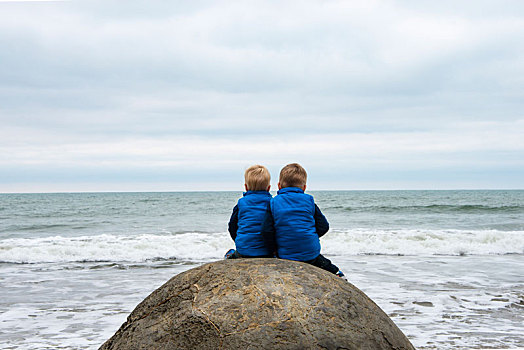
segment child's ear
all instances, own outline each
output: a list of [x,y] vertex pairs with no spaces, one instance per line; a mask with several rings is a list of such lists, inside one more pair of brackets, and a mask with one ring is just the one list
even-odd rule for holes
[[277,185],[279,190],[282,188],[281,185],[281,184],[279,181]]
[[244,184],[245,190],[248,191],[248,189],[247,184]]
[[302,190],[305,191],[306,189],[306,185],[303,185]]
[[271,186],[270,184],[267,188],[268,193],[269,192],[271,187]]

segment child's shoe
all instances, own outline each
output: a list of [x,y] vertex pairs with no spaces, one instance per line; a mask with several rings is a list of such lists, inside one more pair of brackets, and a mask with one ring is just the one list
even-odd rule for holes
[[233,259],[235,254],[235,249],[231,249],[229,250],[228,250],[224,256],[224,259]]
[[342,273],[343,272],[339,270],[336,274],[336,275],[346,281],[347,281],[347,280],[346,276]]

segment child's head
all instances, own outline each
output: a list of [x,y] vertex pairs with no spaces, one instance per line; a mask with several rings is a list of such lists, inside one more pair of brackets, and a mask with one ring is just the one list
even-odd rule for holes
[[246,190],[251,191],[269,191],[270,185],[270,181],[271,179],[270,174],[266,167],[259,165],[254,165],[250,167],[245,171],[245,184]]
[[294,187],[303,188],[301,189],[305,190],[307,179],[307,173],[305,169],[301,165],[297,163],[292,163],[287,165],[282,169],[280,173],[279,184],[279,188]]

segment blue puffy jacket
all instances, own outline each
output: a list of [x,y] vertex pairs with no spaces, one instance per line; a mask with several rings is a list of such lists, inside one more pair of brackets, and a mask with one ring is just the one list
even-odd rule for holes
[[[279,190],[277,195],[271,201],[271,212],[273,219],[276,248],[278,257],[281,258],[299,261],[309,261],[315,259],[320,253],[321,248],[319,239],[319,235],[325,233],[329,228],[327,221],[315,204],[312,196],[304,193],[302,189],[294,187],[287,187]],[[317,232],[318,222],[317,218],[319,213],[325,227],[325,231],[321,232]]]
[[237,205],[234,209],[229,224],[229,230],[232,237],[234,239],[237,252],[245,256],[265,256],[273,253],[267,246],[261,234],[261,229],[269,203],[272,197],[268,191],[247,191],[242,198],[239,199]]

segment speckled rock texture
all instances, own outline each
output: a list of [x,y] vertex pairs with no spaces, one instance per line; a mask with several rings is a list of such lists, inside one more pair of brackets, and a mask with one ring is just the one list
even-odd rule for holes
[[358,288],[334,275],[308,264],[278,259],[238,259],[214,262],[189,270],[174,277],[155,291],[139,304],[121,327],[100,349],[307,349],[414,349],[410,342],[385,313]]

